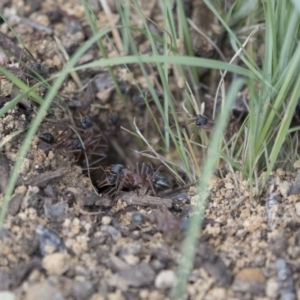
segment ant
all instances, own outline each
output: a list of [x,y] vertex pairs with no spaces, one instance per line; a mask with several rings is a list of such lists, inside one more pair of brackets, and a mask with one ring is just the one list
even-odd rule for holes
[[[90,136],[87,140],[85,137],[81,137],[81,141],[78,136],[75,138],[73,132],[67,128],[55,139],[51,133],[47,132],[41,134],[39,137],[44,143],[51,145],[55,148],[61,150],[63,154],[67,154],[67,155],[71,153],[77,156],[77,161],[80,158],[84,151],[85,151],[88,157],[95,156],[99,158],[92,164],[97,163],[101,161],[106,158],[107,144],[103,143],[100,145],[98,139],[91,139]],[[100,152],[95,148],[96,144],[98,148],[102,147],[105,151]]]
[[[100,133],[96,133],[93,127],[93,122],[91,116],[80,114],[80,124],[74,130],[70,127],[65,128],[58,136],[56,140],[52,134],[48,132],[42,133],[39,137],[44,143],[55,146],[53,147],[60,150],[67,155],[71,153],[76,156],[76,160],[81,162],[82,167],[87,170],[91,166],[97,164],[106,158],[110,136],[120,127],[120,119],[118,113],[113,113],[108,116],[107,126],[104,131]],[[82,158],[85,152],[87,157]],[[77,136],[73,135],[76,131]],[[93,161],[90,164],[89,161]]]
[[[87,115],[82,117],[80,120],[81,127],[83,128],[83,132],[82,137],[85,146],[89,148],[87,152],[90,154],[98,155],[96,154],[99,150],[104,148],[106,154],[108,147],[111,136],[120,128],[120,118],[117,113],[113,113],[108,116],[108,118],[105,129],[100,133],[96,134],[93,128],[93,122],[90,116]],[[107,157],[106,156],[101,159],[99,159],[93,162],[92,164],[98,163],[103,159]],[[85,160],[83,163],[86,164]]]
[[99,184],[99,189],[108,186],[115,186],[107,193],[112,193],[117,195],[123,188],[131,190],[134,189],[141,189],[145,188],[146,190],[145,195],[151,188],[152,194],[157,195],[157,190],[162,189],[167,189],[171,188],[171,184],[167,175],[159,171],[162,167],[161,165],[155,172],[152,166],[144,163],[140,167],[138,162],[134,171],[130,169],[125,167],[121,164],[116,164],[111,166],[110,170],[104,170],[106,174],[106,179]]
[[73,153],[74,154],[79,153],[81,152],[83,148],[79,139],[77,138],[72,138],[72,136],[70,132],[69,131],[68,133],[66,128],[55,140],[54,136],[51,133],[47,132],[41,134],[38,138],[47,144],[52,145],[57,149],[58,149],[62,150],[63,154]]

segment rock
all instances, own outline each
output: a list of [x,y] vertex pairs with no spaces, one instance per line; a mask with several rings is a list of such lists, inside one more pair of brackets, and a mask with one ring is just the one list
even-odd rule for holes
[[109,284],[118,288],[124,291],[127,290],[128,286],[135,287],[139,288],[140,287],[149,285],[153,283],[155,277],[155,273],[151,267],[148,264],[144,263],[139,264],[139,265],[127,268],[123,270],[120,270],[117,274],[113,275],[109,281]]
[[43,258],[42,265],[49,275],[58,275],[58,276],[63,274],[70,269],[71,265],[70,257],[67,253],[59,252],[60,253],[55,253],[48,255]]
[[141,263],[141,264],[132,267],[128,269],[122,270],[118,274],[122,276],[121,277],[125,278],[128,283],[129,286],[138,287],[151,284],[154,280],[155,274],[153,270],[149,265],[145,263]]
[[105,300],[105,296],[100,294],[101,293],[96,293],[92,295],[89,300]]
[[261,270],[262,269],[256,268],[245,268],[241,270],[235,275],[235,276],[232,288],[233,288],[234,291],[243,292],[248,292],[250,293],[259,295],[264,294],[265,290],[266,279],[264,275]]
[[171,288],[174,284],[176,280],[175,272],[172,270],[163,270],[156,276],[155,281],[155,287],[159,289],[162,289]]
[[266,284],[266,296],[270,299],[276,299],[278,296],[278,283],[276,279],[272,278],[268,280]]
[[63,201],[53,204],[52,205],[51,200],[47,199],[46,199],[44,203],[44,206],[45,214],[51,221],[56,222],[60,222],[64,221],[67,215],[68,206],[67,202]]
[[3,300],[13,300],[15,299],[15,295],[12,293],[8,291],[3,291],[5,292],[0,292],[0,299]]
[[[7,271],[1,270],[0,271],[0,291],[3,291],[8,290],[12,283],[11,277],[9,273]],[[1,296],[0,299],[2,299]]]
[[39,283],[32,286],[28,289],[25,299],[28,300],[63,300],[65,299],[59,290],[52,286],[47,282],[42,282],[44,283]]
[[42,266],[41,267],[41,262],[40,258],[34,257],[30,262],[17,268],[13,273],[14,283],[14,287],[16,287],[22,284],[30,275],[34,270],[41,270]]
[[37,225],[36,227],[36,231],[39,241],[39,245],[40,251],[42,256],[58,251],[62,251],[66,250],[65,244],[63,242],[56,232],[45,227],[41,225]]
[[121,237],[121,233],[117,229],[110,225],[102,225],[101,227],[101,231],[106,233],[110,235],[114,241],[116,241],[120,239]]
[[6,189],[10,172],[9,162],[5,155],[0,152],[0,193],[4,193]]
[[298,173],[295,179],[295,181],[293,185],[291,187],[290,191],[290,195],[298,195],[300,192],[300,173]]
[[17,215],[19,211],[24,197],[23,195],[18,193],[19,194],[14,195],[9,202],[8,211],[6,212],[10,215],[15,216]]
[[35,186],[41,188],[45,188],[50,184],[61,179],[64,175],[64,170],[60,169],[58,169],[54,171],[48,171],[41,174],[35,176],[26,180],[24,180],[24,184],[30,186]]
[[232,276],[233,278],[231,271],[225,264],[221,258],[217,255],[216,255],[211,247],[205,243],[203,243],[203,242],[199,244],[196,257],[195,260],[194,267],[203,267],[211,276],[215,278],[220,285],[224,286],[228,286],[230,285],[232,281]]
[[127,264],[133,266],[133,265],[137,265],[140,261],[139,257],[131,254],[125,254],[127,255],[123,255],[122,257]]
[[108,216],[103,216],[102,219],[102,224],[105,225],[109,225],[111,222],[111,218]]
[[276,261],[277,276],[279,288],[280,296],[281,299],[290,300],[296,300],[297,298],[295,284],[293,276],[293,270],[291,266],[286,260],[282,258],[278,258]]
[[72,286],[71,295],[69,296],[72,296],[72,299],[79,300],[89,299],[95,291],[95,289],[94,285],[90,282],[86,281],[82,282],[78,281],[73,281]]

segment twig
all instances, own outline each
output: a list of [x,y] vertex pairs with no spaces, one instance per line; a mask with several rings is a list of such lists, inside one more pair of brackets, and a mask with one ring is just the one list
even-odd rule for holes
[[16,58],[21,61],[25,64],[28,61],[32,63],[34,63],[34,59],[30,56],[25,53],[24,49],[22,49],[13,42],[4,34],[0,32],[0,47],[1,47],[11,55],[12,55]]
[[139,197],[135,191],[131,192],[123,192],[117,197],[123,201],[125,201],[127,205],[142,206],[150,206],[154,207],[161,206],[166,206],[167,208],[171,208],[172,206],[172,199],[168,199],[166,198],[162,199],[161,197],[155,197],[147,195],[140,195]]
[[[54,36],[54,38],[57,44],[59,49],[63,55],[65,60],[65,61],[69,61],[69,56],[64,47],[61,41],[58,37]],[[76,71],[71,71],[70,74],[73,79],[80,90],[82,88],[82,84],[80,79]]]
[[[230,61],[229,64],[233,64],[232,63],[240,54],[244,49],[250,39],[260,28],[259,24],[250,34],[243,44],[235,54]],[[220,79],[216,93],[214,102],[213,115],[213,120],[215,119],[216,111],[217,98],[218,98],[219,91],[221,87],[224,83],[224,79],[227,73],[227,71],[221,72],[220,70],[221,75],[221,79]]]
[[51,35],[52,35],[53,31],[52,29],[41,24],[24,17],[20,17],[20,18],[22,21],[24,23],[35,29],[40,31],[44,31],[46,34]]
[[88,157],[86,153],[86,151],[84,143],[80,135],[75,128],[69,125],[68,126],[77,136],[81,144],[85,158],[87,167],[86,169],[88,174],[89,179],[93,189],[97,195],[99,195],[98,191],[97,191],[92,182],[90,171],[90,167]]
[[123,51],[122,42],[118,31],[115,27],[114,29],[115,24],[113,24],[113,16],[109,6],[107,3],[107,0],[99,0],[101,4],[103,9],[107,16],[109,24],[113,29],[112,28],[112,33],[115,43],[116,48],[118,49],[119,53],[122,53]]
[[[149,143],[145,137],[143,135],[139,129],[136,124],[135,120],[135,118],[133,122],[137,133],[147,145],[150,149],[161,162],[170,172],[184,184],[184,182],[176,172],[171,168],[170,167],[167,163],[166,164],[162,158],[161,160],[161,157],[154,149]],[[121,128],[126,130],[125,128],[121,127]]]

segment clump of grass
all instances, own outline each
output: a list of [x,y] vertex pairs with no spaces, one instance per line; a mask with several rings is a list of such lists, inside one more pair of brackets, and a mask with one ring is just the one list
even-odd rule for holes
[[[294,75],[299,72],[300,46],[298,41],[299,35],[299,12],[291,1],[261,1],[264,11],[259,11],[255,6],[247,22],[254,26],[258,23],[251,23],[261,18],[264,29],[264,51],[261,69],[251,55],[251,47],[249,52],[243,51],[240,56],[244,63],[249,69],[252,76],[248,77],[247,84],[249,88],[249,111],[248,116],[238,132],[230,142],[230,153],[219,153],[225,160],[240,170],[249,181],[251,186],[254,180],[258,187],[258,177],[261,172],[265,171],[260,189],[264,187],[274,166],[279,165],[278,158],[282,151],[286,158],[281,161],[281,165],[286,164],[296,154],[294,149],[298,144],[298,139],[289,135],[293,130],[290,126],[300,95],[300,78]],[[195,208],[196,212],[191,219],[187,234],[182,246],[182,257],[180,261],[178,272],[178,284],[173,288],[172,299],[183,299],[188,276],[192,267],[197,238],[200,231],[200,225],[206,205],[208,182],[207,176],[211,177],[214,159],[209,151],[203,168],[205,171],[199,186],[199,201]],[[210,1],[204,0],[226,28],[231,40],[232,46],[236,51],[241,47],[241,42]],[[215,139],[218,135],[217,128],[209,145],[216,150],[217,146]],[[237,15],[243,11],[247,4],[242,5],[242,1],[235,1],[238,8]],[[231,102],[229,96],[225,103]],[[225,109],[224,119],[228,116]],[[231,10],[229,14],[235,14]],[[263,80],[257,81],[257,77]]]
[[[94,43],[98,43],[100,39],[104,38],[113,28],[107,28],[96,33],[83,45],[75,53],[66,64],[61,72],[53,79],[53,83],[43,101],[38,95],[33,92],[34,87],[28,87],[12,74],[9,74],[4,68],[0,68],[0,72],[7,76],[16,86],[20,88],[22,95],[19,95],[10,102],[9,106],[6,106],[0,110],[0,117],[14,104],[18,103],[24,95],[28,95],[32,99],[41,104],[39,108],[36,116],[29,129],[19,153],[18,158],[12,171],[10,179],[8,184],[0,214],[0,224],[2,224],[7,208],[9,200],[13,192],[21,164],[30,146],[30,143],[52,102],[58,91],[65,79],[71,72],[81,70],[97,67],[112,67],[118,65],[129,65],[134,63],[142,66],[145,64],[155,64],[160,71],[160,75],[163,79],[165,92],[170,94],[168,87],[167,80],[166,65],[171,64],[183,66],[214,68],[235,72],[242,75],[247,76],[248,72],[243,68],[212,60],[176,55],[170,56],[167,50],[175,45],[169,45],[165,46],[166,52],[158,55],[157,51],[154,51],[155,55],[151,56],[145,55],[138,55],[110,58],[104,58],[81,66],[75,67],[76,63],[80,58]],[[150,84],[149,89],[155,99],[165,121],[167,121],[167,112],[170,108],[176,120],[176,115],[171,97],[166,97],[166,101],[163,108],[160,106],[155,91]],[[183,142],[180,129],[177,123],[177,134],[181,141],[178,143],[177,138],[172,131],[167,128],[166,132],[170,136],[177,148],[180,156],[184,158],[186,154],[182,149]],[[153,49],[157,49],[154,42],[162,42],[161,38],[153,34],[147,28],[143,32],[148,36],[152,43]],[[126,24],[115,28],[129,28],[132,30],[141,30],[139,29],[130,27]],[[166,141],[167,150],[170,144]]]

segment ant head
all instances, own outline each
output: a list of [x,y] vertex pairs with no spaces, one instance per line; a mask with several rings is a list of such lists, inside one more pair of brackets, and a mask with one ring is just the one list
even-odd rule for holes
[[121,164],[114,164],[116,165],[112,165],[110,171],[111,173],[116,175],[120,173],[124,168],[125,167]]
[[118,113],[113,113],[109,115],[108,118],[108,124],[111,126],[118,126],[120,123],[120,117]]
[[195,122],[197,126],[205,126],[207,124],[208,120],[206,116],[204,115],[198,114],[196,117],[196,122]]
[[88,128],[92,127],[93,123],[90,117],[91,116],[85,116],[80,120],[81,122],[81,124],[84,129],[88,129]]

